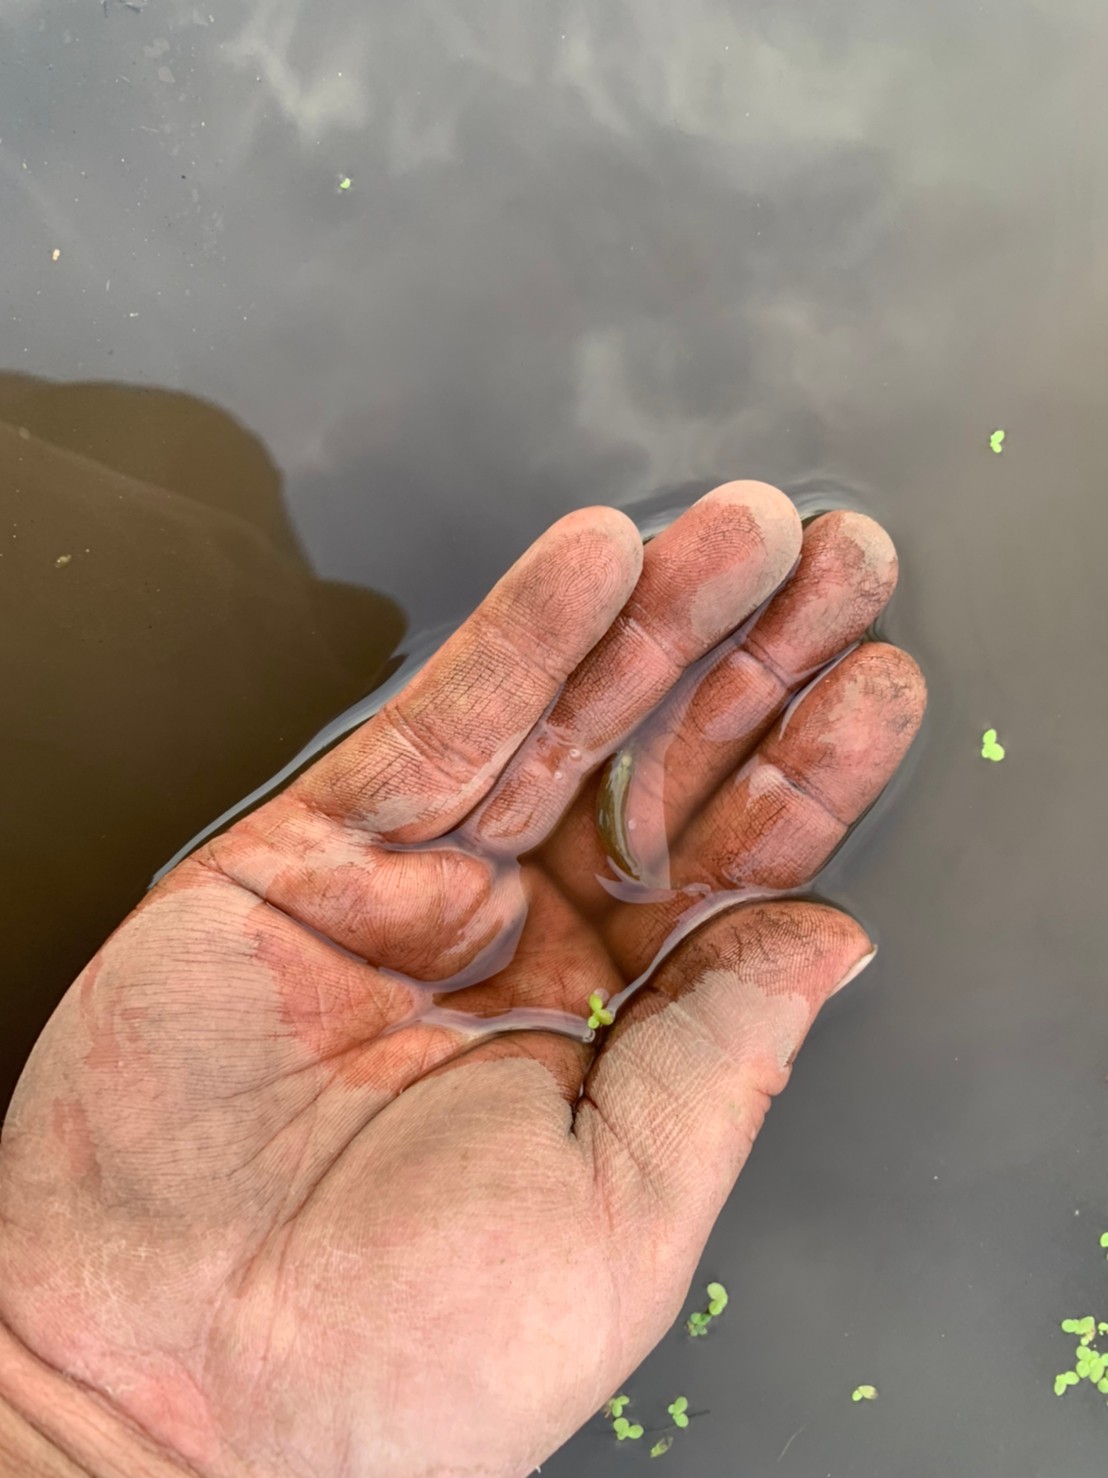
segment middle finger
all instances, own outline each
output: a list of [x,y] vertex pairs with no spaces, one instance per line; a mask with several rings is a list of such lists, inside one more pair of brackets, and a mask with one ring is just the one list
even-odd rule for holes
[[685,677],[602,774],[587,789],[543,852],[544,863],[580,907],[605,913],[615,906],[597,879],[613,876],[609,857],[623,875],[652,886],[668,887],[668,856],[683,831],[719,785],[749,753],[795,693],[812,674],[859,640],[883,609],[896,585],[898,559],[885,530],[864,515],[844,510],[825,515],[807,526],[797,573],[775,597],[746,641],[726,642]]
[[683,680],[614,761],[600,790],[599,806],[615,861],[628,876],[656,886],[669,886],[668,853],[717,788],[746,757],[791,696],[827,664],[859,640],[886,605],[895,587],[898,567],[895,550],[886,532],[870,518],[844,509],[815,520],[806,531],[800,566],[743,642],[727,643]]

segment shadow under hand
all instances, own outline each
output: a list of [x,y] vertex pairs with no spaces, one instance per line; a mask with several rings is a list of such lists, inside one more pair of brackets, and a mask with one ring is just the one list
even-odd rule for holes
[[183,394],[108,384],[56,385],[9,373],[0,377],[0,500],[5,534],[0,549],[0,787],[4,796],[0,857],[4,886],[4,987],[0,995],[0,1109],[6,1105],[33,1042],[72,979],[143,892],[153,871],[198,829],[277,769],[332,716],[384,679],[406,624],[398,605],[375,592],[316,578],[300,547],[284,506],[280,476],[260,442],[219,409]]

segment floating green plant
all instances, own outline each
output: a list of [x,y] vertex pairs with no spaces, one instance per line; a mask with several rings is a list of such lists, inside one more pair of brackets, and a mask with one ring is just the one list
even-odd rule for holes
[[718,1282],[708,1283],[706,1290],[708,1302],[706,1311],[697,1311],[690,1315],[686,1326],[690,1335],[694,1337],[706,1336],[713,1318],[718,1317],[727,1306],[729,1299],[726,1288]]
[[598,992],[593,992],[588,998],[588,1005],[590,1012],[587,1023],[588,1027],[594,1031],[601,1026],[610,1026],[614,1020],[614,1015],[610,1010],[606,1009],[604,997]]
[[672,1448],[677,1432],[686,1429],[694,1418],[706,1415],[706,1411],[693,1412],[689,1410],[689,1402],[686,1396],[678,1396],[666,1407],[670,1424],[645,1428],[641,1423],[622,1415],[630,1400],[625,1393],[610,1399],[603,1408],[603,1416],[610,1421],[612,1432],[618,1441],[638,1440],[648,1432],[655,1439],[650,1449],[650,1458],[661,1457]]
[[1005,758],[1006,750],[998,741],[997,730],[991,727],[982,735],[982,743],[981,754],[984,759],[996,762],[1000,762]]
[[[1098,1320],[1090,1314],[1077,1318],[1068,1318],[1061,1321],[1060,1328],[1063,1333],[1078,1337],[1079,1342],[1075,1348],[1073,1367],[1058,1374],[1054,1381],[1055,1394],[1062,1397],[1070,1389],[1084,1382],[1090,1383],[1101,1395],[1108,1395],[1108,1344],[1104,1349],[1098,1348],[1098,1341],[1103,1342],[1108,1335],[1108,1321]],[[1108,1249],[1108,1232],[1100,1235],[1099,1244],[1102,1249]]]
[[637,1440],[643,1436],[644,1429],[639,1423],[631,1423],[627,1418],[619,1417],[613,1421],[613,1431],[619,1441],[630,1440]]
[[1006,434],[1003,429],[999,429],[991,433],[989,440],[990,447],[993,452],[998,455],[1002,453]]

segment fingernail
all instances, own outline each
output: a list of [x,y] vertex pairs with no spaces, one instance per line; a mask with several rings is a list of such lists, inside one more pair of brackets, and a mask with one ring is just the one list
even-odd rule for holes
[[878,952],[875,945],[871,951],[862,957],[849,971],[831,993],[832,997],[837,994],[853,981],[872,963]]

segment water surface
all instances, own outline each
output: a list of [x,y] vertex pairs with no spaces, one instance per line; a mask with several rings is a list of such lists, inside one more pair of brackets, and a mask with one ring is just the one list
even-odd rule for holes
[[[675,1474],[799,1478],[1092,1478],[1103,1473],[1108,1410],[1050,1389],[1070,1347],[1056,1319],[1108,1303],[1097,1234],[1108,1224],[1108,1045],[1102,869],[1105,607],[1108,162],[1103,150],[1108,14],[1095,1],[781,0],[588,6],[577,0],[386,6],[271,0],[220,6],[4,0],[0,8],[0,442],[5,924],[4,1089],[71,976],[173,851],[366,691],[421,631],[464,615],[523,546],[562,511],[603,500],[647,520],[736,475],[863,507],[886,523],[900,547],[904,577],[884,629],[924,663],[933,705],[910,775],[820,882],[879,938],[880,959],[819,1024],[713,1237],[702,1272],[729,1285],[732,1306],[709,1340],[669,1339],[629,1385],[646,1414],[685,1391],[702,1417],[663,1460]],[[650,1461],[594,1429],[544,1469],[589,1478]],[[980,759],[980,733],[995,725],[1008,751],[1001,766]],[[882,1391],[872,1407],[849,1402],[861,1381]]]

